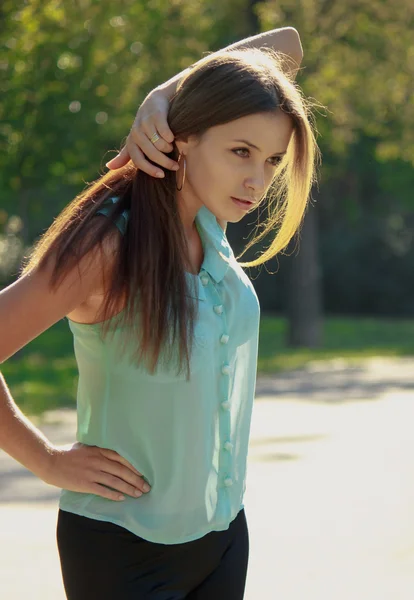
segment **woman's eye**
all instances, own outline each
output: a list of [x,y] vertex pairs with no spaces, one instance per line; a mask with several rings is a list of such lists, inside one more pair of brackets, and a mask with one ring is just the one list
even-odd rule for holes
[[270,160],[274,161],[271,163],[275,166],[276,166],[282,161],[282,157],[274,157]]
[[[270,159],[272,165],[275,166],[276,166],[281,162],[282,158],[283,157],[274,157]],[[249,155],[249,150],[246,148],[238,148],[233,150],[234,153],[243,152],[247,152]],[[239,153],[238,156],[240,156]]]
[[239,149],[234,149],[233,152],[236,153],[240,151],[249,153],[249,150],[246,148],[237,148]]

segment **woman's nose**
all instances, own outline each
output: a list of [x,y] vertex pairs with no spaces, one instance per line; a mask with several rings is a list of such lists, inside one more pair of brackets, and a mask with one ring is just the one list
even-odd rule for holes
[[265,175],[263,170],[256,172],[252,177],[247,179],[246,183],[246,187],[254,191],[255,195],[259,195],[264,192],[265,186]]

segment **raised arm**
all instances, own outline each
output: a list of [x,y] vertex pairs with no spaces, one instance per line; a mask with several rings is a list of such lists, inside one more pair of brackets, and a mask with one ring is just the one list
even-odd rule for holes
[[[286,57],[284,64],[286,70],[291,76],[296,77],[297,72],[303,57],[303,51],[299,33],[292,27],[286,27],[269,31],[252,36],[236,42],[224,48],[224,50],[238,50],[252,47],[256,48],[269,47],[279,52],[283,53]],[[168,98],[172,97],[176,90],[179,82],[189,69],[189,67],[164,83],[157,87],[154,91],[158,90],[163,92]]]
[[[136,167],[154,177],[164,177],[163,171],[149,162],[146,156],[156,164],[171,170],[178,170],[178,164],[167,156],[173,149],[172,143],[175,138],[168,125],[167,118],[170,99],[176,91],[178,84],[191,68],[190,66],[150,92],[139,107],[124,146],[118,154],[105,165],[110,169],[119,169],[132,160]],[[285,27],[258,34],[231,44],[223,49],[228,51],[236,49],[270,47],[286,56],[282,65],[290,76],[295,78],[303,57],[302,46],[298,32],[292,27]],[[158,132],[160,139],[154,144],[150,143],[149,139],[154,132]]]

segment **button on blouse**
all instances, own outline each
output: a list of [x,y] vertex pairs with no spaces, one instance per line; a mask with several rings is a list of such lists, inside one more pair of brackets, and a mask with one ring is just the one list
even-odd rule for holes
[[221,371],[223,375],[230,375],[231,370],[229,365],[226,364],[222,366]]

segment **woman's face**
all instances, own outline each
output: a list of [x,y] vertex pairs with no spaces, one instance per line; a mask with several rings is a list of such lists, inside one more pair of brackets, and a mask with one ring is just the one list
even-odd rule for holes
[[[293,129],[291,118],[278,109],[273,113],[260,113],[240,118],[231,122],[208,129],[199,141],[191,137],[187,142],[177,141],[177,146],[186,158],[186,178],[182,191],[177,191],[177,199],[181,212],[186,220],[193,219],[203,204],[219,219],[230,222],[238,222],[249,212],[253,211],[270,186],[276,167],[287,150]],[[250,199],[254,201],[252,205],[240,205],[231,198]],[[178,185],[181,185],[183,172],[183,157],[180,162],[181,167],[177,174]]]

